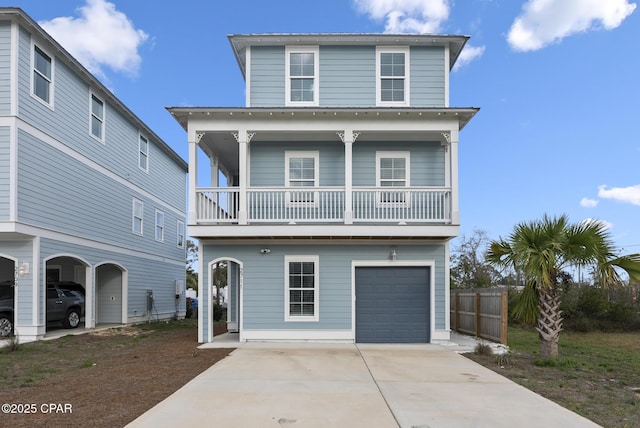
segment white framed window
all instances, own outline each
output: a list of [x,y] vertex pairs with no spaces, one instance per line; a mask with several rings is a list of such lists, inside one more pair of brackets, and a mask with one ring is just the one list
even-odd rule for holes
[[288,106],[319,106],[319,50],[318,46],[286,46],[285,51],[286,82],[285,84],[286,100],[285,104]]
[[378,106],[409,106],[409,47],[377,47],[376,52],[376,97]]
[[96,94],[90,93],[90,132],[92,136],[93,136],[104,143],[105,117],[105,112],[104,101],[95,95]]
[[149,142],[147,138],[141,134],[139,136],[139,168],[148,173],[149,161]]
[[285,321],[319,321],[319,256],[285,256]]
[[410,152],[404,151],[378,151],[376,154],[376,187],[379,187],[377,202],[380,204],[400,204],[405,205],[409,202],[408,192],[390,189],[386,191],[386,188],[406,188],[410,186]]
[[185,242],[185,226],[184,222],[181,221],[177,221],[177,247],[180,248],[184,248]]
[[[319,186],[319,151],[285,151],[285,185],[291,189],[287,192],[286,201],[288,206],[312,205],[316,205],[318,200],[318,191],[313,189]],[[296,190],[292,188],[300,188],[300,190]]]
[[50,107],[53,107],[54,70],[54,64],[53,57],[38,46],[34,44],[32,50],[33,54],[32,59],[32,67],[33,71],[32,76],[32,95]]
[[143,235],[143,217],[144,205],[142,201],[133,198],[132,209],[132,232],[139,235]]
[[164,223],[164,213],[156,209],[155,214],[155,240],[160,242],[164,241],[164,232],[165,228]]

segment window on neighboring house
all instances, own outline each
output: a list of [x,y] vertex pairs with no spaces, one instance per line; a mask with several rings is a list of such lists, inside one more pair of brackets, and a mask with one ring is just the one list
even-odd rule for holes
[[132,220],[132,231],[136,234],[143,235],[143,202],[139,201],[140,200],[133,199]]
[[33,94],[47,104],[52,105],[53,70],[53,65],[52,58],[38,47],[34,45],[33,74],[33,86],[32,88]]
[[287,75],[286,80],[287,105],[295,105],[318,106],[318,101],[319,88],[318,83],[318,47],[287,47],[286,52],[286,71]]
[[177,247],[180,248],[184,248],[185,242],[185,226],[184,222],[178,220],[177,225]]
[[319,286],[319,277],[318,272],[319,256],[285,256],[285,321],[317,321],[319,318],[318,308]]
[[164,213],[160,211],[156,210],[155,215],[155,239],[158,241],[164,241]]
[[94,94],[91,94],[91,116],[90,120],[91,134],[103,142],[104,136],[104,117],[105,113],[104,106],[104,102]]
[[[377,187],[382,188],[400,187],[404,188],[409,187],[410,167],[410,156],[409,152],[376,152],[376,182]],[[404,191],[379,190],[378,203],[391,204],[406,203],[408,194]]]
[[388,49],[378,49],[377,54],[377,72],[378,76],[377,81],[377,97],[378,105],[393,105],[404,106],[408,105],[408,86],[409,82],[408,77],[408,64],[409,50],[405,48]]
[[148,171],[149,153],[149,143],[147,138],[142,135],[139,135],[139,168],[145,171]]
[[317,200],[317,191],[311,189],[318,187],[319,179],[318,163],[319,159],[319,152],[315,151],[285,151],[285,178],[287,187],[292,188],[302,188],[299,190],[290,189],[287,195],[287,204],[314,204]]

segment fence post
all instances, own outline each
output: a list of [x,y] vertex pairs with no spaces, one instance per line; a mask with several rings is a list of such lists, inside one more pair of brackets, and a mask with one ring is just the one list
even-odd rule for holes
[[501,294],[501,342],[503,345],[507,345],[508,316],[508,292],[504,289]]
[[460,326],[460,313],[459,315],[460,307],[460,299],[459,292],[455,292],[455,305],[454,312],[455,310],[454,317],[454,321],[455,331],[459,331],[458,330]]
[[475,332],[476,337],[481,337],[481,297],[480,292],[476,292],[475,306],[476,312],[475,310],[476,320],[476,334]]

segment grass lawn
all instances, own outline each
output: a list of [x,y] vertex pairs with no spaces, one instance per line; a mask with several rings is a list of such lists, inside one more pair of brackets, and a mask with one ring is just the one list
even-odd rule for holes
[[539,342],[536,330],[510,326],[508,334],[511,352],[506,356],[500,357],[489,355],[467,354],[466,356],[535,392],[605,427],[640,427],[640,333],[585,333],[561,332],[558,359],[543,360],[539,359]]

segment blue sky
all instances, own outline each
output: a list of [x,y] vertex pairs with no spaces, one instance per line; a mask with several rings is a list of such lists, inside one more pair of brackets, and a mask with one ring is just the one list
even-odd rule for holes
[[135,113],[186,160],[187,156],[186,134],[165,110],[165,106],[244,106],[244,83],[226,36],[241,33],[351,32],[364,33],[431,32],[472,36],[450,81],[451,107],[478,107],[482,109],[460,135],[460,202],[463,234],[470,235],[475,228],[485,230],[492,239],[507,235],[516,223],[551,215],[567,214],[575,222],[590,218],[606,221],[615,243],[626,253],[640,251],[640,133],[634,127],[640,120],[640,61],[637,44],[640,39],[640,14],[632,0],[308,0],[261,0],[153,2],[124,0],[12,0],[12,6],[21,7],[110,88]]

